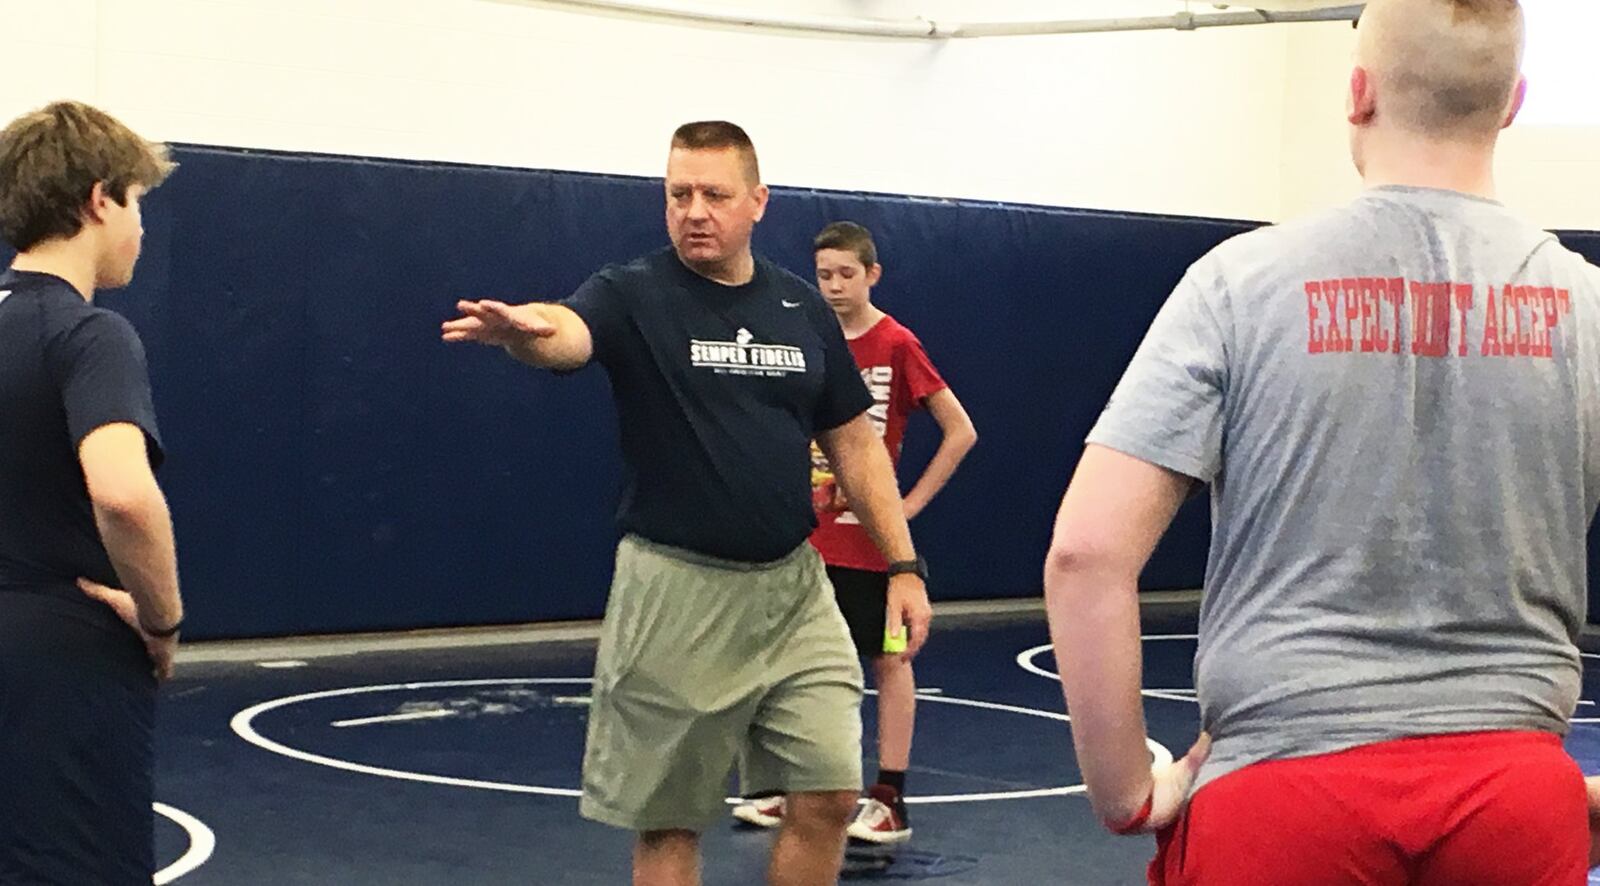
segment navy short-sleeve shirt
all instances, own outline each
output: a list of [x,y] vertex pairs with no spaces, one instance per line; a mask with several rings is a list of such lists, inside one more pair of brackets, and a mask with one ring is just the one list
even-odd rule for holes
[[816,523],[811,499],[809,440],[862,414],[872,403],[836,319],[814,286],[759,257],[750,283],[730,287],[694,274],[669,247],[630,263],[602,269],[563,303],[586,321],[594,342],[594,358],[609,373],[618,414],[625,473],[618,519],[622,530],[651,540],[731,560],[761,562],[778,559],[805,542]]
[[99,535],[78,456],[79,444],[94,430],[113,423],[128,423],[143,429],[153,467],[161,463],[162,453],[142,343],[131,325],[122,315],[90,304],[64,280],[48,274],[8,271],[0,275],[0,589],[24,590],[71,585],[80,576],[114,587],[120,583]]

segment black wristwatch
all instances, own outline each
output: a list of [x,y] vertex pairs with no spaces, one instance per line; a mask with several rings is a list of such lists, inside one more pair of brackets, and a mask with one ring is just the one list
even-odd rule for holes
[[888,564],[887,575],[891,577],[902,574],[916,574],[925,584],[928,580],[928,570],[925,560],[919,555],[913,560],[895,561]]
[[183,626],[183,619],[181,616],[179,620],[170,627],[162,630],[152,630],[140,621],[140,629],[149,636],[158,639],[167,639],[172,637],[178,633]]

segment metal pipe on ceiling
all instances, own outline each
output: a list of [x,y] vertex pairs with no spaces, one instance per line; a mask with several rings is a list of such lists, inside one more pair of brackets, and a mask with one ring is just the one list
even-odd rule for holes
[[1355,21],[1366,4],[1349,4],[1316,9],[1279,11],[1255,9],[1196,14],[1188,11],[1162,16],[1008,22],[967,22],[924,19],[894,20],[760,12],[743,12],[681,0],[548,0],[553,3],[627,14],[665,18],[707,24],[882,38],[927,39],[935,40],[992,37],[1161,30],[1193,31],[1204,28],[1306,22]]

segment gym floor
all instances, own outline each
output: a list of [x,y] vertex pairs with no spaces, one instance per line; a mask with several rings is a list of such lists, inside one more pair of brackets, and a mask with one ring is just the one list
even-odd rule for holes
[[[197,645],[163,695],[158,738],[158,884],[615,884],[628,882],[630,835],[578,818],[576,800],[594,642],[583,631],[536,629],[381,638]],[[844,881],[930,880],[948,884],[1141,884],[1152,840],[1109,836],[1098,827],[1081,792],[1042,612],[1030,608],[986,615],[942,615],[933,641],[916,663],[923,694],[909,787],[914,838],[899,849],[850,848]],[[1145,657],[1146,708],[1152,740],[1181,755],[1199,730],[1191,679],[1194,622],[1191,605],[1147,607]],[[730,822],[703,837],[706,884],[761,883],[770,833],[736,829]],[[1588,772],[1600,771],[1600,709],[1585,701],[1567,745]],[[875,728],[870,696],[864,713],[869,736]],[[1591,672],[1584,699],[1600,696]]]

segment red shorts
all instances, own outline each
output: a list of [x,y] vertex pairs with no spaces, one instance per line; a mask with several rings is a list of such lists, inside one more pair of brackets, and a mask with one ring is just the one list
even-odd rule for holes
[[1578,886],[1587,882],[1589,840],[1586,795],[1581,772],[1554,734],[1497,732],[1419,738],[1380,743],[1333,754],[1259,763],[1219,778],[1197,791],[1184,818],[1158,835],[1158,851],[1147,872],[1152,886],[1330,886],[1433,884],[1456,886]]

